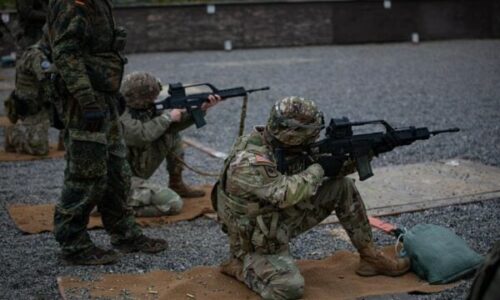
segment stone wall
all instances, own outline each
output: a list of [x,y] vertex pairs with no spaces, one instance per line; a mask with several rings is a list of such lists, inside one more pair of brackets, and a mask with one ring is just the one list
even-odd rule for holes
[[[391,1],[390,9],[384,8],[383,1],[281,1],[254,3],[215,4],[215,13],[207,13],[207,5],[190,5],[126,7],[116,8],[115,12],[117,23],[127,28],[129,34],[127,52],[174,51],[180,50],[223,49],[224,42],[230,40],[233,48],[277,47],[291,46],[410,41],[413,33],[417,33],[421,41],[432,40],[470,38],[500,38],[500,3],[496,0],[406,0]],[[6,52],[10,45],[2,46],[0,51]]]

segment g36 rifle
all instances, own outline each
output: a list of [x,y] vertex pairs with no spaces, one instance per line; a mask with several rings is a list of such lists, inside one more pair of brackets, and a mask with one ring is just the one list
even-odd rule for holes
[[[269,87],[247,90],[243,87],[238,87],[220,90],[211,84],[209,83],[193,84],[184,86],[180,83],[176,83],[172,84],[169,84],[169,96],[161,101],[155,102],[155,111],[161,111],[165,109],[172,109],[176,108],[181,109],[186,109],[192,116],[197,128],[203,127],[206,124],[201,107],[203,103],[208,101],[208,96],[218,94],[222,99],[226,99],[236,97],[242,97],[254,92],[260,91],[269,90]],[[210,92],[191,94],[186,94],[186,88],[195,87],[197,86],[207,86],[210,90]]]

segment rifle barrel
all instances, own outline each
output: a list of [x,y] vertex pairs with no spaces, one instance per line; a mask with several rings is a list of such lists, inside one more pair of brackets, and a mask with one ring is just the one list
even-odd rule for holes
[[442,130],[438,130],[432,131],[430,133],[431,135],[435,135],[443,133],[454,132],[459,132],[460,130],[459,128],[455,127],[456,128],[451,128]]
[[271,88],[268,86],[266,87],[265,87],[254,89],[247,90],[247,93],[251,93],[259,91],[269,90]]

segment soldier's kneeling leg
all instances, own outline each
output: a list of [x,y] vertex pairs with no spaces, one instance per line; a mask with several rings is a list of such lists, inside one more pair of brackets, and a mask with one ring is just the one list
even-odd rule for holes
[[181,197],[175,192],[168,188],[162,188],[160,191],[152,195],[151,201],[153,205],[157,207],[161,211],[170,215],[177,214],[182,210],[183,205],[183,201]]
[[264,299],[298,299],[302,297],[304,292],[304,279],[301,274],[293,259],[288,253],[280,254],[267,255],[252,253],[244,256],[243,263],[243,275],[245,283],[248,287],[259,294]]

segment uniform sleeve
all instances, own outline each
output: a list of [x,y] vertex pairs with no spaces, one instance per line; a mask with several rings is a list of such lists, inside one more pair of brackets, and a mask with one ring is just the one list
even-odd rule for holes
[[86,40],[90,26],[90,10],[87,6],[89,1],[82,1],[63,0],[59,1],[54,1],[54,20],[51,20],[51,29],[53,37],[51,43],[54,62],[71,95],[78,101],[82,107],[96,102],[93,89],[86,71],[83,56],[83,52],[86,47]]
[[321,184],[323,180],[324,172],[322,168],[319,164],[314,164],[310,166],[305,170],[295,175],[285,175],[278,172],[276,165],[272,162],[259,161],[258,156],[250,156],[247,163],[238,163],[230,165],[228,180],[230,180],[232,185],[243,192],[253,195],[262,200],[268,202],[281,208],[289,207],[309,198],[314,195]]
[[154,118],[150,120],[145,122],[132,118],[129,112],[127,111],[119,118],[123,126],[125,142],[127,146],[135,146],[137,147],[142,146],[146,143],[150,143],[158,139],[164,134],[171,124],[171,120],[163,115]]
[[37,10],[33,8],[34,6],[34,0],[17,0],[17,8],[18,12],[22,17],[24,19],[33,22],[33,21],[38,22],[45,22],[47,15],[45,11],[43,10]]

